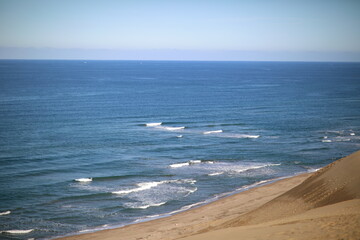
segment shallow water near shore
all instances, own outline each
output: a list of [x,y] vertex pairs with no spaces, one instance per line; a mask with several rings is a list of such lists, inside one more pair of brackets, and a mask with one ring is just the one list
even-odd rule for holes
[[[360,63],[297,63],[275,62],[182,62],[138,61],[9,61],[1,60],[0,65],[0,183],[1,190],[0,201],[0,239],[48,238],[131,223],[183,210],[248,185],[253,186],[266,180],[314,170],[355,151],[360,148]],[[24,231],[10,233],[9,229]]]

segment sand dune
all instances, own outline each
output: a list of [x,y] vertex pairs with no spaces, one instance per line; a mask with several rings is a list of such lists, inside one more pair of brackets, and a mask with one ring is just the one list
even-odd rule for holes
[[360,239],[360,151],[335,162],[312,174],[305,174],[283,180],[224,198],[210,204],[169,217],[132,225],[116,229],[106,230],[88,234],[73,236],[64,239],[105,239],[113,240],[117,239],[132,240],[166,240],[176,239],[193,240],[205,240],[260,239]]

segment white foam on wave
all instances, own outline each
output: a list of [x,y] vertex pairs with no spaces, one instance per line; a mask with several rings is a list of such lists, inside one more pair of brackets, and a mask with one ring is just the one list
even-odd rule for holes
[[224,174],[226,172],[216,172],[212,173],[209,173],[208,176],[216,176]]
[[254,166],[246,167],[242,169],[234,170],[234,171],[239,173],[244,172],[250,170],[258,169],[266,167],[274,166],[278,166],[282,164],[266,164],[264,165]]
[[224,131],[222,130],[216,130],[212,131],[206,131],[202,133],[206,135],[208,134],[212,134],[221,133]]
[[152,188],[156,187],[162,184],[171,183],[184,183],[195,184],[196,182],[196,180],[190,179],[182,179],[178,180],[167,180],[155,182],[147,182],[139,183],[135,184],[139,187],[135,188],[126,190],[115,191],[111,193],[115,194],[124,195],[126,194],[148,190]]
[[184,136],[182,135],[179,135],[175,137],[179,138],[182,138]]
[[186,166],[189,166],[190,165],[189,162],[185,162],[187,163],[178,163],[169,165],[170,168],[178,168]]
[[280,164],[264,164],[260,165],[242,166],[231,165],[225,164],[221,164],[222,166],[217,167],[214,172],[207,174],[207,176],[217,176],[225,174],[236,174],[245,172],[251,170],[259,169],[267,167],[276,166],[282,165]]
[[350,133],[351,136],[355,136],[357,134],[353,133]]
[[325,139],[327,140],[322,140],[322,142],[327,143],[333,142],[331,141],[333,140]]
[[1,231],[1,233],[14,234],[26,234],[31,232],[35,229],[31,229],[27,230],[9,230]]
[[150,189],[159,185],[162,184],[166,183],[168,181],[161,181],[157,182],[147,182],[135,184],[139,187],[127,190],[124,190],[112,192],[114,194],[129,194],[129,193],[142,191]]
[[92,180],[92,178],[78,178],[80,179],[76,179],[73,181],[82,182],[91,182]]
[[12,212],[10,211],[6,211],[4,212],[0,212],[0,216],[3,215],[8,215]]
[[148,127],[153,127],[162,125],[162,122],[157,122],[155,123],[146,123],[145,125]]
[[256,139],[260,137],[260,135],[256,135],[242,134],[225,134],[227,135],[222,135],[222,137],[231,138],[243,138]]
[[156,207],[161,206],[167,203],[168,202],[162,202],[158,203],[154,203],[145,205],[138,205],[134,204],[136,205],[129,204],[125,205],[126,207],[134,209],[146,209],[150,207]]
[[199,164],[212,164],[215,162],[211,161],[195,160],[189,160],[191,161],[181,163],[177,163],[169,165],[170,168],[178,168],[192,165]]
[[182,127],[162,127],[160,128],[166,130],[171,131],[177,131],[185,129],[185,126],[180,126]]

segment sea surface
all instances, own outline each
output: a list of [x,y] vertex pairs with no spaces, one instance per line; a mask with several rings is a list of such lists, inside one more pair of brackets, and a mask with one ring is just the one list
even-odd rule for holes
[[263,184],[272,180],[318,169],[335,160],[360,149],[360,63],[250,62],[188,62],[166,61],[41,61],[1,60],[0,65],[0,230],[0,239],[44,239],[115,227],[169,215],[195,207],[232,193]]

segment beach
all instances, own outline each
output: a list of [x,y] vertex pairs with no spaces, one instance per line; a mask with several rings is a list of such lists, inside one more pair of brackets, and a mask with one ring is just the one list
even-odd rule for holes
[[112,240],[119,239],[129,240],[136,239],[159,240],[182,239],[186,240],[219,239],[346,239],[360,239],[360,151],[348,156],[338,160],[313,173],[303,174],[284,179],[223,198],[209,204],[186,211],[172,216],[113,229],[61,238],[65,240],[96,239]]

